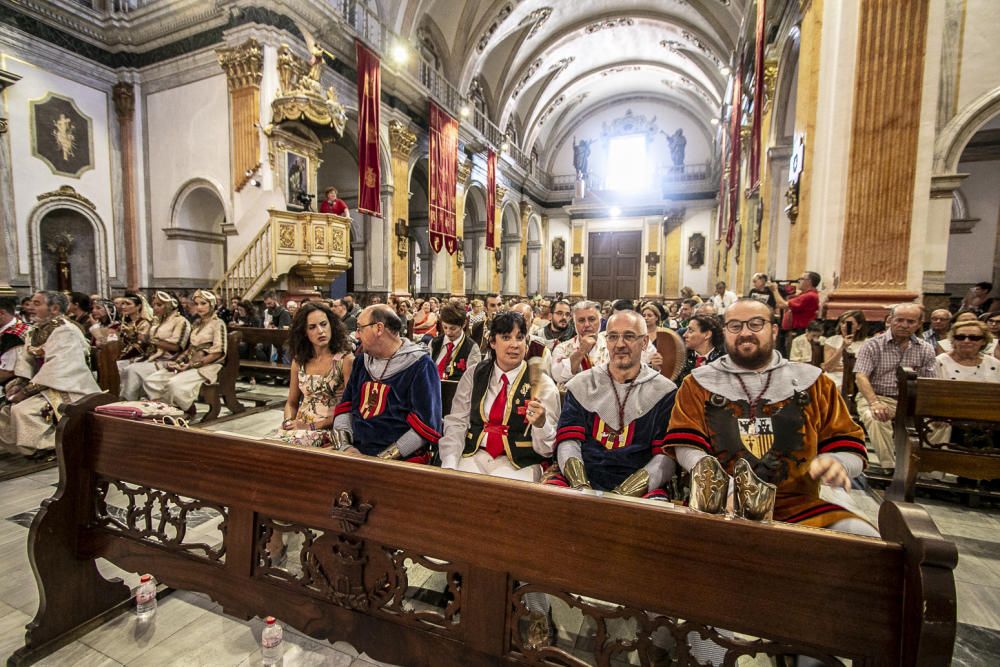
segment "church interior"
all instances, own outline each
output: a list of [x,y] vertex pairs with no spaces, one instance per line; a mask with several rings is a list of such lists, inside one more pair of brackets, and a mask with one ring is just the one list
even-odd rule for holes
[[1000,73],[993,54],[1000,4],[986,0],[0,0],[0,581],[0,655],[11,665],[637,665],[1000,664]]

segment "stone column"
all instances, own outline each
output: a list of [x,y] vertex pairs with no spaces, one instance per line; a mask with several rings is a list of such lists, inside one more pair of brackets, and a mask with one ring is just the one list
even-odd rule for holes
[[584,255],[585,233],[586,220],[582,219],[571,219],[571,255],[567,260],[570,264],[571,275],[570,280],[570,291],[569,296],[571,301],[582,299],[585,293],[583,275],[586,264],[574,264],[578,257],[585,262]]
[[399,233],[409,222],[409,158],[418,136],[398,121],[394,120],[389,122],[389,132],[393,183],[397,184],[393,191],[392,209],[395,220],[391,227],[393,231],[392,242],[386,245],[392,257],[390,286],[393,295],[409,297],[409,288],[408,236],[404,231],[401,237]]
[[[464,262],[469,260],[464,255],[464,219],[467,190],[467,184],[472,168],[472,160],[468,159],[458,164],[457,173],[456,212],[456,232],[458,248],[455,255],[452,259],[452,269],[451,296],[465,296],[466,291]],[[459,264],[458,258],[463,257],[463,264]]]
[[120,82],[113,87],[112,95],[116,113],[119,122],[122,177],[123,223],[125,245],[126,275],[126,284],[129,290],[138,290],[140,278],[139,263],[139,246],[135,178],[134,120],[135,96],[133,83]]
[[[494,239],[495,245],[499,248],[503,248],[502,232],[503,228],[503,200],[509,189],[497,183],[496,187],[494,231]],[[489,289],[491,294],[499,294],[502,290],[502,278],[501,274],[497,269],[497,265],[495,255],[491,255],[487,258],[490,263],[490,276]]]
[[528,235],[528,221],[534,209],[533,205],[527,201],[522,201],[519,206],[520,218],[520,250],[521,258],[518,262],[518,292],[519,296],[529,296],[527,282],[527,264],[524,262],[528,255],[527,245]]
[[929,0],[869,0],[861,5],[846,207],[839,285],[830,298],[827,317],[836,317],[846,309],[861,308],[876,316],[884,314],[884,305],[914,299],[919,294],[908,288],[908,273],[922,95]]
[[[4,240],[0,245],[0,296],[16,296],[16,291],[10,286],[10,281],[18,273],[17,258],[17,238],[13,191],[11,153],[9,143],[7,118],[0,116],[0,227],[3,231]],[[3,98],[3,90],[18,81],[21,77],[13,73],[0,70],[0,102]]]
[[224,47],[217,50],[219,63],[226,72],[230,99],[230,113],[232,142],[231,159],[231,183],[234,190],[238,192],[248,183],[253,173],[260,165],[260,137],[258,127],[260,120],[260,87],[263,71],[263,50],[259,42],[252,38],[235,47]]

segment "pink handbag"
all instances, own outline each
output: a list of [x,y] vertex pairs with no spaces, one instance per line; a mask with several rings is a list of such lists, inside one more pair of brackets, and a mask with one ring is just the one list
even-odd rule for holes
[[121,401],[95,407],[95,412],[108,415],[133,419],[159,419],[165,417],[180,417],[184,415],[183,411],[171,405],[158,401]]

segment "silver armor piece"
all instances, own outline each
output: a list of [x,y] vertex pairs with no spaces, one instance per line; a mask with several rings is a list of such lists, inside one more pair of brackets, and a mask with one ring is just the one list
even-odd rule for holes
[[353,435],[351,431],[344,429],[333,429],[331,432],[331,440],[335,448],[339,451],[343,451],[353,446]]
[[712,514],[719,514],[725,511],[729,482],[729,477],[726,473],[717,459],[712,456],[705,456],[691,469],[691,486],[690,507],[697,511]]
[[776,485],[761,480],[754,472],[750,464],[744,459],[739,459],[736,464],[734,477],[735,481],[735,505],[736,515],[754,521],[769,522],[773,520],[773,515],[776,498]]

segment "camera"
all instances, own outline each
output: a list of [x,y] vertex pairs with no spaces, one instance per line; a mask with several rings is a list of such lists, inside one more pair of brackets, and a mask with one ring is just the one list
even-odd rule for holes
[[304,191],[299,191],[296,197],[296,201],[302,205],[304,211],[311,211],[311,203],[314,197],[315,196],[311,195]]

